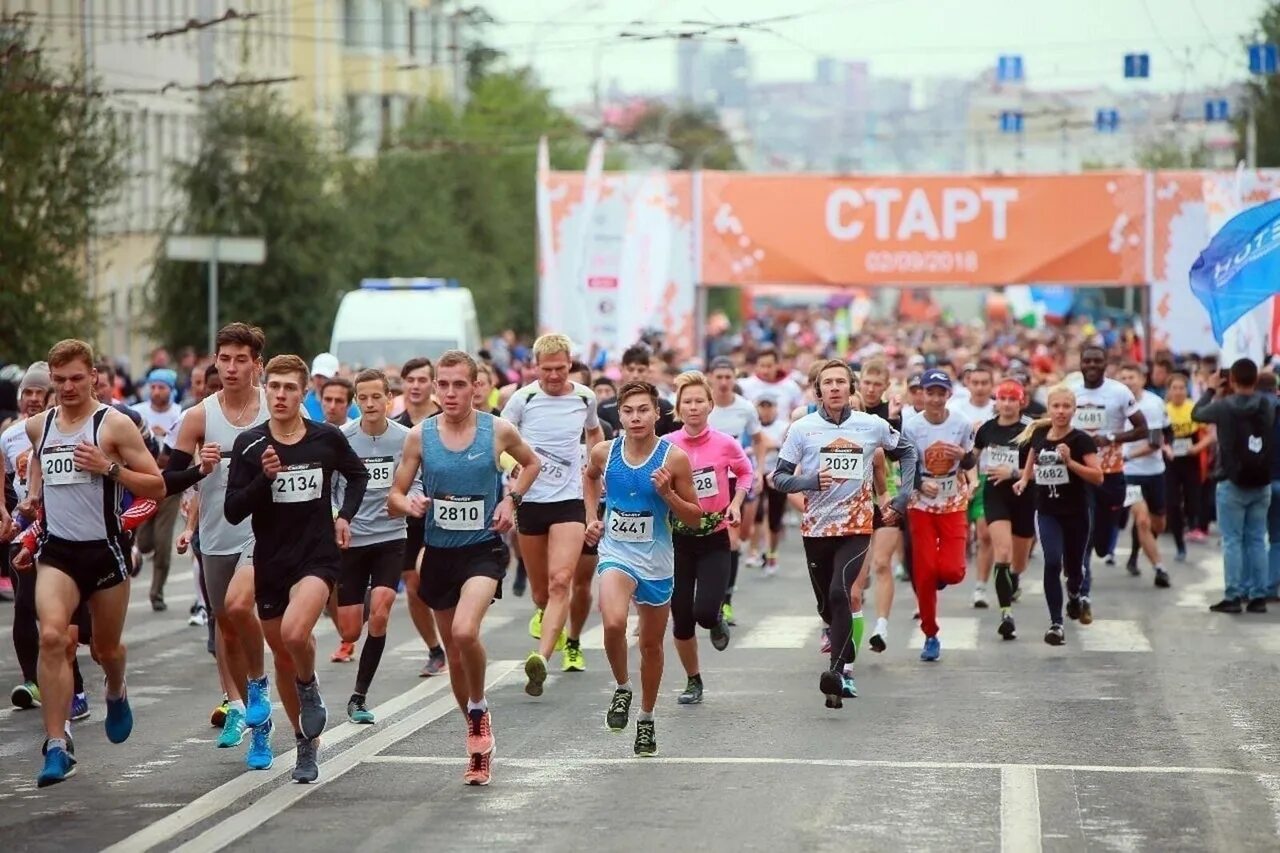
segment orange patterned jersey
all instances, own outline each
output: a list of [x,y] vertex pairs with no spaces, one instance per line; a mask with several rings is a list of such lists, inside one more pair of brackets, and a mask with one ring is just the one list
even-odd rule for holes
[[909,508],[939,514],[966,510],[968,502],[968,493],[958,461],[942,452],[942,444],[957,445],[967,454],[973,447],[973,430],[969,419],[957,411],[948,411],[945,420],[939,424],[932,423],[923,412],[912,416],[903,423],[903,437],[917,448],[920,460],[921,483],[935,483],[938,489],[937,497],[930,498],[918,489],[910,499]]

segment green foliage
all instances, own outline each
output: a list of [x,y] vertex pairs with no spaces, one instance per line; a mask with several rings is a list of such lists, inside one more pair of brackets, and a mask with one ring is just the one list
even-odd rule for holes
[[[1256,117],[1257,139],[1257,167],[1280,167],[1280,83],[1275,76],[1251,77],[1246,84],[1246,95],[1244,108],[1233,120],[1237,138],[1236,152],[1238,159],[1246,159],[1246,127],[1250,110]],[[1267,3],[1259,17],[1258,26],[1261,36],[1255,40],[1267,43],[1280,43],[1280,1]]]
[[655,102],[642,115],[624,138],[628,141],[650,144],[663,144],[671,151],[671,168],[678,170],[706,169],[711,170],[738,170],[742,168],[732,141],[711,109],[672,108]]
[[65,72],[50,69],[41,45],[32,40],[27,24],[0,17],[0,191],[0,335],[0,359],[26,364],[43,357],[51,343],[70,336],[92,339],[96,314],[92,301],[85,298],[85,250],[92,227],[91,212],[112,202],[124,179],[122,136],[101,100],[85,96],[86,81],[80,68]]

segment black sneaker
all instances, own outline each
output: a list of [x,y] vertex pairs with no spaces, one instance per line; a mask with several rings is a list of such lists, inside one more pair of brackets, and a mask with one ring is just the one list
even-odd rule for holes
[[1044,638],[1045,643],[1055,646],[1062,646],[1065,642],[1065,638],[1063,626],[1055,623],[1051,625]]
[[1154,586],[1160,588],[1169,588],[1171,584],[1170,578],[1167,572],[1163,569],[1157,569],[1155,573]]
[[1073,620],[1079,620],[1082,608],[1080,597],[1073,597],[1068,600],[1066,607],[1066,615]]
[[1141,574],[1139,566],[1136,560],[1131,560],[1126,565],[1126,569],[1131,576],[1137,577]]
[[651,757],[657,755],[658,750],[656,740],[655,722],[651,720],[639,720],[637,724],[636,737],[634,745],[634,752],[637,757]]
[[296,763],[292,775],[293,781],[304,784],[316,781],[319,775],[317,762],[318,744],[318,739],[309,739],[302,735],[296,735]]
[[1248,613],[1267,613],[1267,602],[1265,598],[1259,597],[1250,600],[1245,608]]
[[702,702],[703,696],[703,686],[699,679],[691,677],[687,679],[687,685],[685,689],[678,697],[678,703],[682,705],[698,704]]
[[1243,612],[1243,608],[1241,602],[1237,599],[1225,599],[1209,607],[1210,612],[1235,614],[1239,614]]
[[629,713],[634,692],[619,687],[614,693],[610,706],[607,712],[607,724],[610,730],[617,732],[625,730],[629,722]]
[[1093,623],[1093,615],[1090,600],[1081,598],[1081,603],[1079,620],[1082,625],[1088,625]]
[[886,650],[887,646],[885,639],[879,632],[872,635],[869,641],[869,645],[873,652],[882,653]]
[[728,625],[723,618],[710,631],[710,637],[712,645],[717,651],[724,651],[728,646],[730,642],[730,633]]
[[842,695],[844,685],[840,672],[833,670],[826,670],[820,677],[820,690],[826,698],[826,707],[832,709],[838,709],[843,707]]
[[1016,639],[1016,627],[1012,615],[1004,615],[998,628],[999,635],[1005,640],[1012,640]]

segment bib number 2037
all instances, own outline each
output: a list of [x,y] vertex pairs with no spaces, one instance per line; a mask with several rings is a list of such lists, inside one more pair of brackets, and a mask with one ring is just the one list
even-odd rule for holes
[[863,480],[864,458],[862,451],[849,447],[840,447],[828,446],[821,449],[819,456],[820,466],[829,470],[833,479],[842,480]]
[[653,530],[654,516],[647,512],[627,512],[614,510],[610,513],[608,530],[610,537],[620,542],[645,543],[653,542]]

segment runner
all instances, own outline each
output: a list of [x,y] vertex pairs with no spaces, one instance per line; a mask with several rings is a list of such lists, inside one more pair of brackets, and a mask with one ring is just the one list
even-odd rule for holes
[[[888,624],[895,593],[895,580],[892,568],[893,556],[902,549],[904,518],[900,517],[897,524],[886,524],[877,506],[874,510],[872,542],[869,571],[862,574],[861,588],[864,592],[873,577],[875,582],[874,597],[877,618],[868,644],[873,651],[881,653],[887,649]],[[885,399],[889,381],[888,363],[880,358],[873,358],[863,365],[859,378],[858,394],[867,413],[879,417],[896,430],[902,430],[901,405]],[[892,498],[896,492],[891,480],[884,476],[887,493]],[[860,615],[855,618],[855,636],[860,636],[862,631]],[[877,470],[876,495],[886,491],[880,489],[881,473]],[[878,452],[877,463],[883,467],[882,453]]]
[[721,606],[729,583],[731,545],[728,530],[739,523],[747,493],[742,490],[731,492],[729,475],[732,471],[739,482],[751,482],[753,471],[740,443],[727,434],[708,425],[713,405],[713,388],[704,375],[694,370],[677,376],[675,407],[684,428],[668,436],[671,443],[685,452],[692,467],[694,489],[702,510],[701,524],[692,528],[677,521],[674,525],[674,588],[671,604],[674,643],[687,677],[686,689],[678,698],[679,704],[696,704],[702,702],[703,688],[695,629],[696,624],[709,630],[713,647],[722,652],[730,643],[730,631]]
[[527,695],[542,696],[547,675],[547,661],[554,651],[567,648],[563,629],[568,620],[572,580],[585,540],[586,513],[583,505],[582,445],[584,432],[588,447],[603,441],[595,396],[589,387],[569,380],[572,342],[565,335],[546,334],[534,341],[533,355],[540,379],[516,391],[503,410],[503,418],[515,427],[541,460],[540,473],[520,504],[517,521],[520,552],[526,568],[535,609],[528,631],[540,644],[525,661]]
[[[307,381],[306,363],[295,355],[277,355],[265,367],[265,389],[271,419],[238,435],[232,452],[224,510],[227,521],[236,525],[251,517],[254,540],[253,596],[265,639],[272,650],[281,701],[294,728],[297,757],[292,779],[303,784],[317,780],[319,739],[328,719],[315,671],[315,642],[313,631],[340,573],[341,551],[350,545],[350,522],[360,507],[370,475],[336,426],[303,418],[301,407]],[[265,675],[251,683],[246,719],[249,726],[265,726],[271,714]],[[335,471],[346,480],[343,505],[335,519],[331,509],[331,488]]]
[[321,392],[321,406],[323,414],[324,422],[340,428],[353,419],[348,417],[348,412],[354,408],[354,387],[350,381],[341,377],[333,377],[324,382]]
[[1017,438],[1032,420],[1022,414],[1026,391],[1017,381],[1006,380],[997,387],[995,394],[997,415],[979,427],[975,439],[975,449],[979,455],[984,511],[993,547],[996,592],[1002,618],[997,633],[1006,640],[1016,639],[1016,626],[1012,613],[1019,578],[1026,567],[1035,535],[1035,495],[1016,494],[1012,489],[1026,464],[1026,451],[1017,444]]
[[[972,600],[973,608],[988,609],[987,588],[993,565],[993,545],[984,511],[984,486],[985,476],[979,472],[978,483],[970,499],[968,510],[968,523],[973,525],[977,541],[976,567],[977,573]],[[969,393],[967,398],[949,400],[948,409],[959,414],[969,422],[974,433],[985,423],[996,417],[996,406],[992,398],[994,381],[991,368],[983,362],[967,371],[964,384]]]
[[[784,530],[784,518],[788,504],[786,495],[762,482],[763,491],[757,504],[756,525],[767,523],[767,545],[764,567],[764,575],[769,578],[777,573],[777,556]],[[765,456],[763,472],[775,470],[779,452],[785,441],[790,422],[780,417],[776,399],[771,395],[765,394],[756,404],[764,438]]]
[[[1075,419],[1072,426],[1089,434],[1098,450],[1104,479],[1094,495],[1093,520],[1090,532],[1092,552],[1102,559],[1109,554],[1124,506],[1125,490],[1122,444],[1148,438],[1148,426],[1132,392],[1122,383],[1105,377],[1106,355],[1102,347],[1090,345],[1081,349],[1080,362],[1082,378],[1068,386],[1075,396]],[[1093,617],[1090,597],[1092,578],[1090,553],[1086,549],[1079,619],[1084,626],[1092,623]]]
[[[389,513],[426,518],[425,549],[418,594],[434,610],[449,659],[449,675],[454,696],[466,720],[469,763],[463,779],[469,785],[486,785],[490,783],[494,745],[491,715],[485,693],[486,652],[480,636],[482,621],[493,600],[501,595],[500,583],[506,572],[505,553],[500,536],[512,527],[514,514],[540,473],[540,459],[508,422],[472,408],[478,368],[471,356],[457,350],[444,353],[438,363],[437,387],[442,407],[441,417],[425,420],[410,431],[388,500]],[[506,498],[501,498],[499,459],[506,452],[522,467]],[[420,479],[424,494],[410,493],[416,479]]]
[[[157,513],[138,529],[137,543],[140,553],[152,556],[152,576],[149,598],[153,611],[160,612],[167,610],[163,592],[169,576],[181,495],[170,496],[159,502]],[[158,368],[151,371],[147,378],[148,399],[131,407],[143,420],[147,429],[163,448],[167,447],[166,440],[176,429],[183,411],[176,399],[177,374],[172,369]],[[167,462],[162,451],[158,462],[162,466]]]
[[1186,543],[1199,524],[1202,485],[1201,456],[1214,442],[1214,428],[1210,425],[1201,425],[1193,420],[1191,414],[1195,404],[1189,397],[1188,388],[1189,379],[1185,374],[1177,373],[1170,378],[1167,389],[1166,414],[1171,426],[1172,441],[1165,447],[1168,473],[1168,500],[1170,511],[1170,529],[1174,537],[1177,562],[1186,560]]
[[1166,507],[1164,434],[1169,425],[1164,400],[1146,389],[1146,371],[1136,363],[1126,363],[1120,370],[1120,380],[1134,395],[1150,430],[1149,435],[1136,442],[1126,443],[1122,449],[1127,490],[1125,505],[1130,510],[1135,541],[1128,563],[1128,570],[1133,577],[1140,574],[1137,563],[1139,547],[1151,563],[1155,574],[1154,586],[1168,589],[1171,580],[1161,561],[1157,537],[1164,531]]
[[[624,351],[621,361],[622,382],[648,382],[650,377],[651,351],[646,345],[637,344]],[[599,404],[598,415],[601,420],[607,422],[616,434],[621,434],[623,427],[619,409],[621,397],[616,393],[612,398]],[[673,432],[680,427],[674,418],[674,411],[672,403],[660,397],[658,405],[658,420],[655,429],[657,435],[662,436]]]
[[1043,639],[1050,645],[1064,644],[1062,577],[1065,573],[1068,599],[1066,615],[1079,620],[1085,609],[1083,564],[1088,543],[1092,500],[1091,486],[1101,486],[1105,476],[1100,466],[1096,446],[1088,434],[1072,425],[1077,417],[1075,394],[1068,385],[1059,385],[1047,392],[1048,418],[1035,420],[1018,435],[1018,443],[1027,447],[1027,455],[1020,479],[1013,486],[1014,493],[1020,496],[1034,479],[1039,537],[1044,554],[1044,590],[1051,623]]
[[[341,428],[352,450],[359,456],[369,476],[362,502],[350,525],[350,546],[343,552],[337,587],[337,619],[343,642],[353,644],[360,638],[368,594],[368,634],[360,655],[354,690],[346,706],[349,721],[371,725],[376,719],[366,706],[367,694],[384,652],[389,615],[397,593],[405,549],[406,525],[403,517],[388,516],[389,490],[410,430],[387,419],[390,388],[386,375],[378,369],[359,372],[353,383],[361,417]],[[346,480],[339,474],[334,489],[334,506],[345,503]]]
[[[605,719],[611,731],[623,731],[628,725],[633,695],[629,672],[627,629],[628,614],[633,601],[638,611],[640,666],[642,696],[633,752],[642,758],[658,754],[654,715],[663,669],[663,647],[674,584],[675,559],[670,516],[693,529],[701,524],[702,512],[694,486],[689,456],[654,432],[660,412],[658,391],[651,383],[630,381],[619,390],[617,407],[626,429],[618,439],[592,447],[587,468],[586,506],[590,541],[599,541],[600,604],[605,650],[617,685]],[[606,503],[605,520],[595,517],[603,486]]]
[[[418,594],[419,570],[425,535],[425,520],[409,515],[407,519],[407,536],[401,577],[405,590],[407,604],[411,619],[428,652],[428,657],[419,673],[420,677],[438,676],[447,672],[448,663],[432,611]],[[433,397],[435,387],[434,366],[429,358],[419,357],[405,362],[400,371],[404,401],[404,411],[395,419],[398,424],[410,429],[426,419],[438,415],[441,409]]]
[[41,417],[29,418],[24,425],[33,449],[27,499],[18,507],[24,516],[34,519],[42,509],[44,526],[35,560],[37,618],[41,629],[38,676],[46,734],[44,765],[36,780],[39,788],[59,783],[75,772],[76,760],[68,748],[65,728],[73,697],[70,657],[74,649],[71,622],[81,601],[87,599],[93,624],[95,657],[106,674],[106,734],[111,743],[123,743],[132,731],[133,721],[126,690],[126,652],[121,640],[129,599],[128,545],[120,524],[122,488],[141,498],[163,499],[165,481],[133,422],[95,399],[94,354],[89,344],[76,340],[62,340],[50,350],[47,361],[59,405]]
[[938,661],[941,649],[937,616],[937,599],[940,589],[963,582],[966,568],[967,502],[971,486],[967,474],[975,465],[973,450],[973,427],[966,417],[947,408],[953,386],[950,376],[942,369],[930,369],[921,376],[925,397],[923,412],[904,423],[903,437],[915,446],[921,460],[922,474],[920,484],[909,505],[910,531],[912,542],[912,579],[920,614],[920,627],[926,637],[920,657],[921,661]]
[[851,410],[853,373],[844,361],[829,360],[816,369],[821,408],[793,423],[771,478],[773,488],[785,493],[804,493],[806,499],[801,529],[811,583],[823,622],[830,627],[830,666],[818,680],[828,708],[841,708],[843,696],[857,696],[852,672],[844,668],[854,662],[856,651],[852,613],[861,611],[861,593],[857,583],[871,540],[876,499],[873,479],[867,470],[868,455],[882,448],[889,459],[900,462],[901,489],[895,500],[883,494],[878,500],[884,520],[891,524],[902,514],[915,486],[917,457],[915,448],[880,418]]

